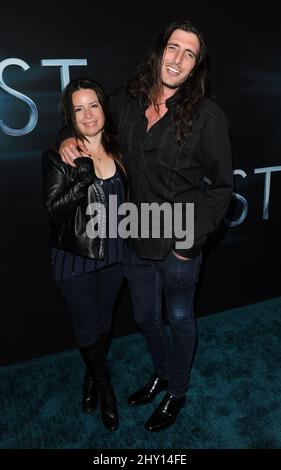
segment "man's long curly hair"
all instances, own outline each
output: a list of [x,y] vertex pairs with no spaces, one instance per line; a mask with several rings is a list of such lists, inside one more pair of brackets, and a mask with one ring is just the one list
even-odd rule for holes
[[196,60],[196,64],[190,75],[182,85],[178,89],[172,99],[172,117],[174,124],[174,130],[176,135],[176,139],[179,144],[183,142],[188,135],[192,132],[192,124],[197,115],[197,111],[205,95],[206,71],[206,47],[204,39],[200,31],[187,20],[173,22],[167,26],[165,30],[160,34],[144,59],[137,67],[125,84],[126,91],[130,98],[139,100],[140,105],[147,103],[148,106],[153,105],[157,108],[162,84],[161,75],[162,58],[169,39],[173,32],[178,29],[195,34],[199,40],[200,46],[200,50]]

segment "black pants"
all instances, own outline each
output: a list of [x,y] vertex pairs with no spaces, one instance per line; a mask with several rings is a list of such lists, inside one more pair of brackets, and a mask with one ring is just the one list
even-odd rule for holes
[[72,316],[77,343],[78,347],[87,346],[100,339],[100,334],[109,332],[111,327],[114,304],[123,280],[123,274],[124,266],[120,264],[114,264],[99,270],[84,275],[57,282],[57,284],[67,303]]

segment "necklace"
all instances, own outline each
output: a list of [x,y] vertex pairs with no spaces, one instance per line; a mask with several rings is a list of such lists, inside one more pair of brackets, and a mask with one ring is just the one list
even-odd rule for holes
[[[107,155],[104,150],[103,148],[98,148],[97,150],[93,151],[92,151],[91,155],[93,158],[94,159],[100,161],[98,162],[103,162],[101,161],[106,160]],[[96,151],[98,155],[95,154]]]
[[96,159],[100,162],[102,162],[103,158],[100,156],[96,155],[92,155],[94,159]]

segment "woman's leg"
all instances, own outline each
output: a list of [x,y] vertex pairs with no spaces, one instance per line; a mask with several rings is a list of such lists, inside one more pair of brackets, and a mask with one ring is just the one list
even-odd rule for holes
[[120,264],[113,264],[96,272],[97,274],[97,289],[99,312],[100,338],[103,344],[106,354],[110,347],[112,320],[115,303],[124,278],[124,266]]
[[92,373],[91,367],[91,363],[86,354],[82,353],[81,347],[91,344],[98,340],[100,335],[99,316],[99,307],[97,299],[98,297],[97,280],[96,271],[82,276],[74,277],[57,283],[60,290],[69,308],[72,318],[76,340],[86,367],[86,371],[84,379],[83,389],[82,406],[84,412],[89,413],[93,412],[96,408],[98,403],[98,395],[95,380]]
[[123,267],[120,265],[113,265],[98,271],[94,272],[87,275],[60,282],[59,286],[68,304],[72,314],[74,327],[77,340],[82,356],[87,368],[87,371],[84,384],[83,409],[88,412],[94,411],[97,401],[97,391],[100,401],[103,421],[107,428],[114,431],[118,426],[118,414],[114,392],[112,387],[109,373],[106,362],[106,355],[110,345],[110,331],[112,320],[113,307],[123,279]]

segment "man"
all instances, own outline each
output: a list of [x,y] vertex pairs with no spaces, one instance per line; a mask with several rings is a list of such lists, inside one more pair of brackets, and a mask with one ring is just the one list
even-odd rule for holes
[[[193,309],[193,299],[200,266],[202,248],[208,234],[215,230],[227,210],[232,195],[232,163],[227,120],[221,109],[212,101],[205,96],[205,65],[206,47],[201,33],[189,21],[177,21],[170,24],[160,36],[147,56],[128,80],[124,88],[111,94],[110,105],[113,119],[119,134],[122,154],[127,172],[130,201],[140,208],[142,203],[194,204],[194,242],[192,247],[186,248],[179,244],[180,238],[163,236],[163,225],[160,231],[160,237],[154,239],[149,231],[149,238],[139,237],[130,239],[126,271],[134,308],[135,320],[143,333],[153,360],[154,373],[144,387],[131,395],[128,399],[129,404],[136,406],[151,402],[159,392],[167,392],[145,425],[148,431],[157,431],[166,428],[174,422],[185,403],[196,340],[196,327]],[[77,143],[67,139],[61,146],[60,151],[63,159],[70,164],[77,155]],[[170,326],[170,336],[167,336],[161,308],[162,293],[164,293],[168,321]]]

